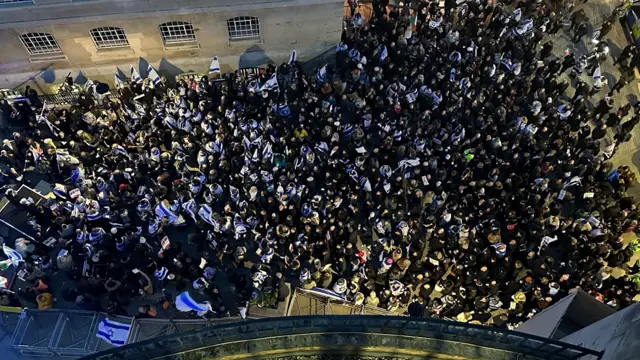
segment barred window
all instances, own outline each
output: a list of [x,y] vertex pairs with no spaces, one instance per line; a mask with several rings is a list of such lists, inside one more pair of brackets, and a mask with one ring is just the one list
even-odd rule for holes
[[258,18],[256,17],[240,16],[242,17],[237,17],[227,20],[227,24],[229,35],[229,40],[240,39],[258,37],[260,36],[260,31]]
[[96,47],[99,49],[111,48],[128,47],[129,43],[125,33],[122,28],[114,27],[101,27],[99,28],[95,28],[90,30],[90,35],[94,42]]
[[0,5],[5,4],[23,3],[33,3],[33,0],[0,0]]
[[20,39],[27,50],[31,55],[46,54],[60,53],[62,52],[56,40],[51,34],[47,33],[29,33],[21,35]]
[[175,21],[164,23],[159,25],[161,36],[164,44],[166,45],[188,43],[196,41],[194,30],[192,24],[188,22]]

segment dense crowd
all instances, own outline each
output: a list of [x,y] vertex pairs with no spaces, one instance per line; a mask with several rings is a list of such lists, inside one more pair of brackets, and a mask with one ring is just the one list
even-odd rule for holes
[[[628,167],[613,168],[607,161],[640,120],[630,104],[617,104],[610,95],[624,89],[636,51],[630,45],[616,61],[623,75],[615,86],[600,75],[600,63],[610,57],[605,36],[586,54],[553,55],[553,40],[542,40],[566,30],[577,41],[591,41],[584,31],[589,20],[564,2],[551,10],[545,2],[521,1],[510,6],[491,6],[480,0],[441,8],[438,1],[413,1],[413,7],[387,8],[383,1],[373,1],[370,21],[355,11],[336,50],[335,66],[319,66],[316,74],[305,74],[296,60],[252,74],[241,72],[180,79],[176,82],[150,78],[118,86],[116,101],[88,91],[71,108],[39,111],[32,115],[15,109],[13,117],[29,117],[30,129],[13,134],[14,146],[6,141],[0,159],[5,163],[5,183],[24,182],[22,163],[46,170],[57,200],[38,207],[22,202],[38,235],[36,241],[16,240],[15,248],[24,255],[26,277],[34,286],[26,291],[43,307],[54,307],[49,282],[54,273],[63,272],[76,282],[57,301],[76,302],[81,308],[121,313],[133,298],[163,292],[161,305],[167,309],[180,291],[211,304],[211,314],[229,315],[248,304],[274,306],[291,292],[287,284],[397,313],[515,326],[579,287],[615,310],[629,305],[640,287],[633,280],[639,264],[627,264],[638,246],[635,234],[640,211],[626,191],[636,178]],[[141,316],[156,316],[156,303],[140,307]],[[579,79],[571,96],[566,73]],[[612,91],[592,105],[592,96]],[[614,268],[628,274],[613,278]]]

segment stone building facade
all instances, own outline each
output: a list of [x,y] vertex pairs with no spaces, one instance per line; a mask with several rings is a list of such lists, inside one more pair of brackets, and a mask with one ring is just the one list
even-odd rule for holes
[[148,63],[162,74],[169,75],[187,71],[205,72],[213,56],[218,56],[223,71],[273,62],[277,63],[287,59],[292,49],[297,51],[299,59],[311,58],[336,45],[340,37],[344,0],[50,0],[0,0],[0,87],[15,86],[30,80],[48,83],[60,82],[68,72],[76,73],[80,71],[87,77],[112,79],[116,66],[126,73],[133,64],[144,77]]

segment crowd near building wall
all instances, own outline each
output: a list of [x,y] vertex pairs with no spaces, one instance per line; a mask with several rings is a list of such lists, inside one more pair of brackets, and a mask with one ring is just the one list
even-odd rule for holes
[[219,56],[223,71],[287,60],[292,49],[296,49],[300,60],[311,58],[333,46],[339,41],[344,2],[333,0],[291,0],[271,1],[249,0],[55,0],[15,1],[1,0],[0,5],[0,41],[2,48],[0,55],[0,86],[22,81],[27,77],[47,72],[46,82],[62,81],[67,71],[80,70],[87,76],[113,75],[114,67],[119,65],[126,71],[130,64],[136,64],[141,58],[164,73],[184,71],[205,71],[213,56]]

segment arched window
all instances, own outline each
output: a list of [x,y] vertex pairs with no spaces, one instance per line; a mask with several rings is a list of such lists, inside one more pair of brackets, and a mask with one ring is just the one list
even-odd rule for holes
[[164,45],[180,44],[187,43],[195,42],[196,40],[195,33],[192,24],[188,22],[176,21],[172,21],[166,23],[160,24],[159,27],[161,35]]
[[23,44],[29,53],[29,54],[33,55],[46,54],[61,53],[61,49],[52,34],[46,33],[28,33],[22,35],[20,37]]
[[230,40],[250,38],[260,37],[260,32],[259,21],[257,17],[241,16],[242,17],[237,17],[227,20],[227,24],[229,35]]
[[114,27],[101,27],[99,28],[95,28],[90,30],[90,35],[94,42],[96,47],[99,49],[111,48],[128,47],[129,43],[125,33],[122,28]]

